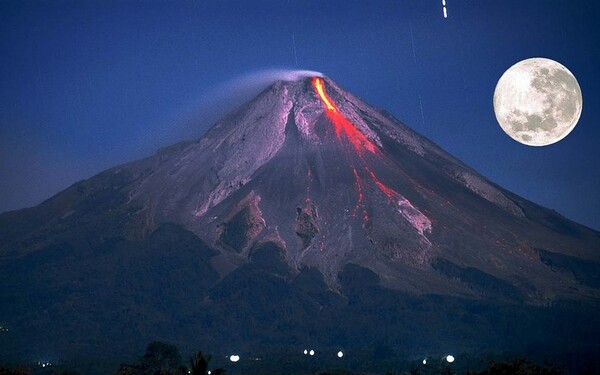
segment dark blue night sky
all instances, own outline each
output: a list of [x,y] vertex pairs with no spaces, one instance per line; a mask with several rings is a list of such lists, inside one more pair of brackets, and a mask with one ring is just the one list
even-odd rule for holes
[[[600,73],[600,45],[594,37],[600,34],[600,7],[596,1],[560,0],[519,0],[503,1],[447,0],[449,19],[443,19],[441,0],[347,1],[279,1],[108,2],[104,1],[59,2],[3,1],[0,5],[0,212],[34,205],[80,179],[87,178],[111,166],[153,154],[156,149],[186,138],[196,138],[210,125],[211,115],[232,109],[234,99],[220,92],[221,84],[264,69],[282,68],[319,70],[372,105],[383,108],[501,186],[593,228],[600,229]],[[504,134],[496,122],[491,101],[498,78],[513,64],[528,57],[548,57],[565,65],[578,79],[585,100],[579,124],[567,138],[554,145],[538,148],[520,145]],[[215,91],[221,93],[221,99],[209,98]],[[202,120],[190,123],[191,113]]]

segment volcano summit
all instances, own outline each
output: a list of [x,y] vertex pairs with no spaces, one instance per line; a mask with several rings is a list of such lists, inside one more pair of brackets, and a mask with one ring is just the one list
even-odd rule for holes
[[407,358],[450,348],[456,353],[481,351],[550,354],[558,351],[599,354],[600,323],[595,313],[600,297],[600,234],[500,188],[385,112],[368,105],[326,77],[312,77],[293,81],[277,81],[251,101],[219,121],[201,139],[164,148],[152,157],[122,165],[77,183],[36,207],[0,214],[0,320],[13,330],[0,341],[11,357],[25,357],[31,350],[73,360],[101,352],[114,357],[137,354],[144,343],[158,338],[223,354],[231,347],[250,353],[266,353],[309,344],[325,348],[346,348],[346,352],[382,359]]

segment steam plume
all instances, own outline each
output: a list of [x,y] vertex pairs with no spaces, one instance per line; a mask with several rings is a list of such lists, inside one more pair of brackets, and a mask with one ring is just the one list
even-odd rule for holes
[[316,71],[284,69],[269,69],[251,73],[233,78],[207,91],[188,105],[176,116],[168,127],[158,137],[162,145],[185,139],[193,139],[199,137],[209,127],[228,113],[254,97],[261,91],[277,80],[294,81],[304,78],[313,77],[323,77],[322,73]]

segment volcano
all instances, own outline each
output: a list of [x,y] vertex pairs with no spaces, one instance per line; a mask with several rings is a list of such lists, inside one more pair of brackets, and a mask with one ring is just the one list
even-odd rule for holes
[[158,338],[192,348],[227,354],[232,348],[243,353],[299,352],[305,345],[354,351],[356,364],[367,358],[392,361],[452,350],[456,353],[505,352],[545,354],[563,352],[600,354],[600,318],[595,315],[600,301],[600,234],[501,188],[382,110],[374,108],[325,77],[310,77],[292,81],[277,81],[253,99],[212,126],[200,140],[173,145],[148,158],[115,167],[74,185],[36,207],[0,214],[0,323],[11,330],[0,334],[0,344],[6,358],[56,357],[66,361],[92,361],[99,353],[115,361],[138,354],[145,343]]

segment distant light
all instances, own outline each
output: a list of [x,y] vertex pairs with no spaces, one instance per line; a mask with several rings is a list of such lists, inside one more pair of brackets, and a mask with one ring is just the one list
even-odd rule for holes
[[446,357],[446,361],[450,363],[454,362],[455,358],[451,355],[449,355]]
[[211,371],[210,370],[206,373],[209,375],[211,375]]
[[423,359],[422,363],[424,364],[422,365],[426,365],[427,363],[427,359]]
[[345,354],[341,351],[340,350],[337,354],[338,358],[342,358],[344,355]]
[[443,7],[443,10],[444,18],[447,18],[448,17],[447,12],[447,8],[445,7]]
[[310,356],[314,356],[315,352],[315,351],[311,349],[309,353]]
[[231,360],[229,361],[236,363],[234,362],[238,362],[240,358],[239,355],[231,355],[229,359]]
[[308,350],[305,349],[303,352],[304,355],[307,355],[308,354]]

